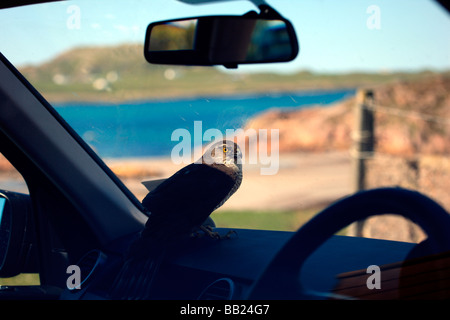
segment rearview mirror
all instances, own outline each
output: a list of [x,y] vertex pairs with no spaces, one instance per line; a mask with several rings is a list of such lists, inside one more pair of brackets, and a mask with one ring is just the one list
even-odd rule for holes
[[271,9],[270,14],[258,15],[252,12],[243,16],[208,16],[164,21],[152,23],[147,28],[144,50],[145,57],[148,62],[158,64],[191,65],[209,66],[216,65],[223,65],[229,68],[235,68],[240,64],[266,63],[273,62],[285,62],[293,60],[297,55],[299,50],[297,38],[291,23]]

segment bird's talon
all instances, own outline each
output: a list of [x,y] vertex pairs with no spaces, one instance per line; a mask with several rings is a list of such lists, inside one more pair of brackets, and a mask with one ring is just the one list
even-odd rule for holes
[[203,235],[197,231],[193,232],[190,234],[191,239],[192,238],[199,238]]
[[219,239],[220,237],[219,233],[217,232],[211,231],[214,229],[210,226],[200,226],[200,229],[206,234],[210,237],[214,239]]
[[217,232],[211,232],[208,234],[211,238],[219,240],[220,238],[221,240],[221,237],[219,233]]
[[[237,237],[237,232],[233,230],[229,230],[225,235],[220,235],[220,233],[218,232],[213,231],[214,228],[210,226],[201,226],[200,229],[207,235],[211,238],[219,240],[224,239],[231,239],[232,235],[236,235]],[[201,235],[197,236],[200,237]],[[197,234],[199,233],[197,232],[196,232]]]
[[226,239],[231,239],[231,235],[233,235],[233,234],[237,236],[237,232],[233,230],[229,230],[226,235],[222,237]]

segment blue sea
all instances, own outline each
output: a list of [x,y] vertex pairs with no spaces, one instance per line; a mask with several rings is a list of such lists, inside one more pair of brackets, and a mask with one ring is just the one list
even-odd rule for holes
[[103,158],[143,157],[170,156],[171,150],[179,141],[171,141],[172,131],[181,128],[187,129],[192,135],[194,127],[194,121],[202,121],[202,131],[212,128],[220,129],[225,135],[225,130],[243,128],[248,120],[258,114],[273,108],[284,109],[295,109],[304,108],[314,105],[326,106],[355,94],[355,89],[334,91],[307,91],[272,94],[263,94],[222,96],[210,98],[193,98],[137,101],[118,103],[73,103],[55,104],[56,109],[85,141]]

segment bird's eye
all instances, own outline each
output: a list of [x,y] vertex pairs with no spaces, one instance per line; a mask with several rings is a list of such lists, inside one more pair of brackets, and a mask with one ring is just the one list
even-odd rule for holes
[[223,151],[225,154],[228,150],[227,147],[223,147]]

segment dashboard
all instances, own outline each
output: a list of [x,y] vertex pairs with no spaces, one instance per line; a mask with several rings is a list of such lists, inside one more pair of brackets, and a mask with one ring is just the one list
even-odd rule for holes
[[[191,239],[168,251],[158,267],[154,279],[149,279],[150,261],[134,265],[122,281],[131,284],[128,288],[115,294],[114,288],[121,265],[118,258],[99,251],[91,252],[88,260],[93,269],[90,273],[93,279],[82,286],[81,290],[66,290],[60,298],[67,299],[140,299],[145,293],[147,298],[169,300],[175,299],[200,300],[235,300],[245,299],[256,280],[276,254],[292,236],[292,232],[235,229],[237,236],[230,239],[217,240],[205,237]],[[316,298],[326,297],[338,285],[338,274],[367,268],[371,265],[382,265],[402,261],[416,244],[391,241],[341,236],[333,236],[315,252],[308,259],[301,271],[298,279],[307,290],[315,293]],[[220,233],[229,231],[229,229],[218,229]]]

